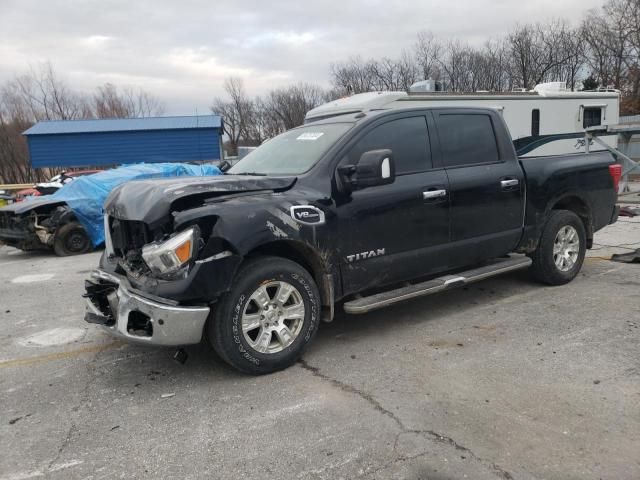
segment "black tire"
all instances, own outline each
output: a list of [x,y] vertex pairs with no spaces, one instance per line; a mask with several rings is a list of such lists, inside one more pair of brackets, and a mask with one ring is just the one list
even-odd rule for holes
[[57,229],[54,240],[54,252],[59,256],[68,256],[86,253],[92,251],[92,243],[84,227],[79,222],[70,222]]
[[[565,210],[553,210],[550,215],[544,227],[538,247],[531,255],[532,260],[531,273],[536,280],[549,285],[563,285],[574,279],[582,267],[586,251],[586,236],[585,227],[581,219],[575,213]],[[565,264],[562,268],[556,264],[554,249],[559,232],[566,228],[575,230],[578,237],[577,255],[571,266]],[[560,240],[559,245],[563,243]]]
[[[311,275],[297,263],[278,257],[260,257],[247,261],[240,269],[229,292],[225,294],[212,310],[207,326],[207,335],[209,342],[220,357],[232,366],[245,373],[257,375],[269,373],[287,368],[296,362],[315,335],[319,326],[321,305],[318,289]],[[266,309],[260,309],[257,301],[250,298],[260,287],[264,287],[271,299],[282,283],[294,287],[296,293],[292,293],[287,297],[292,306],[304,306],[304,313],[302,321],[285,319],[276,316],[276,325],[265,325],[272,303]],[[245,313],[261,316],[266,320],[259,320],[260,326],[244,334],[242,327],[242,318]],[[290,332],[297,332],[291,343],[286,346],[278,332],[269,333],[269,328],[281,328],[285,321]],[[263,333],[270,336],[267,345],[274,349],[281,348],[281,351],[261,352],[248,342],[257,342]],[[287,309],[285,304],[281,310]],[[277,303],[274,297],[273,304]]]

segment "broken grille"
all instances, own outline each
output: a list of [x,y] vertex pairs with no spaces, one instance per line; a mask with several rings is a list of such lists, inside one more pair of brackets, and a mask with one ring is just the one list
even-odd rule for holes
[[125,258],[128,251],[141,249],[146,244],[153,240],[147,226],[144,222],[123,220],[113,218],[109,218],[109,227],[112,245],[116,255]]

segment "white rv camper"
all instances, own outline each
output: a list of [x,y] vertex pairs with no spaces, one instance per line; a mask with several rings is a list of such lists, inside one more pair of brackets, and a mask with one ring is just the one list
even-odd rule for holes
[[[478,106],[494,108],[501,111],[508,126],[517,151],[520,156],[541,156],[581,152],[585,151],[584,133],[586,128],[617,124],[619,120],[619,92],[613,90],[572,92],[567,90],[563,82],[554,82],[537,85],[533,91],[498,93],[481,92],[457,94],[424,90],[423,82],[419,82],[411,92],[370,92],[355,95],[324,104],[308,112],[305,119],[306,123],[319,119],[347,113],[354,113],[380,109],[395,109],[425,106],[452,107],[471,107]],[[610,147],[617,148],[617,135],[609,135],[601,137]],[[602,146],[591,143],[590,150],[603,150]],[[428,89],[433,86],[433,82],[428,85]]]

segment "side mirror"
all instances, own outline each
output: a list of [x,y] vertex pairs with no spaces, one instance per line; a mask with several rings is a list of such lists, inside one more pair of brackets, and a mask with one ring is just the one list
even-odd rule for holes
[[340,179],[344,190],[348,193],[356,189],[360,189],[375,186],[393,183],[395,179],[395,168],[392,150],[387,149],[374,150],[363,153],[357,165],[347,165],[339,167]]

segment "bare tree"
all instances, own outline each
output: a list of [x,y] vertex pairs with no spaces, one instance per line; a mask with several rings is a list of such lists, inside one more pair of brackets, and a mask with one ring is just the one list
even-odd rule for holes
[[26,142],[21,133],[39,120],[69,120],[83,117],[87,112],[86,100],[80,95],[72,91],[68,85],[58,77],[50,63],[45,63],[36,67],[31,67],[28,73],[17,76],[0,87],[0,181],[20,183],[42,180],[51,173],[49,169],[31,170]]
[[488,40],[482,47],[474,47],[455,38],[443,42],[430,32],[419,32],[411,54],[403,52],[399,59],[388,57],[364,60],[359,55],[331,65],[332,99],[344,95],[379,90],[406,90],[418,78],[441,80],[449,91],[462,92],[483,90],[492,91],[505,91],[520,87],[531,89],[537,84],[548,81],[563,81],[573,91],[581,80],[592,74],[600,84],[613,85],[620,89],[626,80],[629,90],[636,91],[638,80],[631,74],[640,70],[638,63],[640,20],[640,0],[609,0],[602,10],[589,13],[581,28],[575,28],[559,18],[542,24],[529,24],[517,26],[506,37]]
[[431,32],[423,31],[418,33],[416,42],[414,46],[414,55],[419,68],[420,68],[423,79],[431,79],[438,81],[442,79],[441,71],[440,67],[443,53],[443,47],[440,41]]
[[443,71],[448,89],[455,92],[473,91],[475,86],[474,81],[474,72],[471,67],[473,51],[468,45],[458,40],[450,40],[446,45],[444,49],[444,55],[440,58],[439,62]]
[[582,22],[582,33],[586,43],[587,57],[587,62],[593,76],[600,85],[614,87],[621,90],[623,95],[621,109],[625,113],[633,113],[640,109],[640,64],[639,60],[640,50],[640,0],[610,0],[599,10],[591,10]]
[[235,78],[230,78],[225,81],[225,90],[228,97],[215,99],[211,108],[213,112],[223,116],[225,133],[228,138],[229,153],[233,155],[237,153],[237,147],[241,145],[259,145],[264,140],[302,124],[305,116],[308,111],[326,101],[327,92],[313,84],[301,83],[287,87],[271,90],[265,96],[251,99],[246,92],[241,79]]
[[36,67],[31,67],[27,74],[20,75],[0,86],[0,181],[8,181],[20,183],[42,180],[51,175],[57,173],[57,169],[32,169],[29,164],[27,145],[22,133],[36,122],[43,120],[69,120],[87,118],[147,116],[160,114],[163,109],[161,102],[155,97],[141,90],[135,91],[130,88],[118,89],[115,85],[107,84],[98,88],[96,94],[91,97],[78,93],[70,88],[57,74],[49,62]]
[[32,124],[23,120],[10,118],[0,101],[0,182],[15,183],[25,183],[40,180],[40,175],[29,167],[26,141],[21,133]]
[[372,66],[372,62],[362,60],[360,56],[355,56],[344,62],[331,64],[330,69],[334,88],[346,94],[354,94],[372,91],[376,85],[375,76]]
[[377,61],[372,61],[369,63],[371,71],[373,86],[374,90],[381,90],[394,91],[399,90],[398,85],[398,66],[395,61],[387,57],[384,57]]
[[371,79],[373,89],[377,90],[400,91],[408,91],[410,86],[418,79],[418,69],[414,60],[408,52],[403,51],[399,59],[393,59],[385,57],[377,61],[371,59],[368,63]]
[[20,110],[20,115],[33,121],[48,120],[67,120],[79,118],[86,112],[86,102],[81,96],[71,90],[56,74],[50,62],[36,67],[31,67],[29,73],[17,76],[3,87],[2,94],[6,103],[12,105],[16,113]]
[[323,103],[324,92],[318,86],[304,83],[295,85],[270,91],[264,100],[264,106],[269,113],[271,115],[278,120],[280,131],[284,131],[300,125],[304,123],[305,114],[313,108]]
[[513,89],[513,74],[509,54],[509,49],[507,43],[504,39],[494,40],[490,39],[485,43],[482,51],[483,59],[483,68],[480,73],[482,78],[481,85],[481,89],[495,92],[508,91]]
[[580,28],[575,29],[564,25],[559,37],[559,45],[555,46],[562,51],[561,57],[564,61],[556,68],[558,78],[564,80],[569,88],[573,91],[576,89],[580,74],[583,70],[586,63],[586,54],[583,36]]
[[285,130],[281,117],[270,102],[269,95],[263,97],[259,97],[255,99],[256,119],[256,127],[260,134],[261,140],[268,139],[273,137],[281,133]]
[[224,89],[229,99],[223,99],[219,97],[215,98],[211,107],[212,112],[222,116],[224,120],[224,132],[229,138],[230,154],[235,155],[241,139],[252,143],[261,141],[255,138],[257,132],[256,109],[254,102],[248,96],[245,90],[243,79],[236,77],[228,77],[224,83]]
[[164,106],[158,98],[148,93],[141,89],[136,91],[129,87],[119,89],[113,84],[107,83],[97,88],[91,100],[91,106],[94,116],[98,118],[119,118],[160,116],[164,111]]
[[566,35],[571,35],[567,31],[568,27],[565,22],[556,20],[544,25],[540,24],[519,26],[509,35],[508,40],[510,44],[512,59],[514,63],[514,72],[522,87],[529,89],[546,80],[555,79],[558,69],[568,61],[575,52],[565,51],[562,47]]
[[221,98],[217,97],[213,101],[211,108],[212,113],[219,115],[223,118],[223,127],[224,133],[228,138],[229,151],[227,153],[231,156],[237,155],[237,148],[241,135],[240,124],[240,120],[237,113],[234,109],[231,103]]

